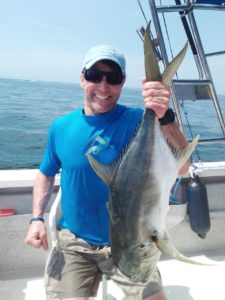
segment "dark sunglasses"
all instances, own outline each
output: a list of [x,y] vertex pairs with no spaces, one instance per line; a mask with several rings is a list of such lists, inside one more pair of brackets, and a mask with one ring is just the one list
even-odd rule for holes
[[121,72],[112,71],[110,72],[102,71],[94,69],[88,69],[83,71],[83,75],[86,80],[90,82],[96,83],[100,83],[102,80],[104,75],[106,78],[106,80],[108,84],[114,85],[118,85],[122,83],[124,79],[124,77]]

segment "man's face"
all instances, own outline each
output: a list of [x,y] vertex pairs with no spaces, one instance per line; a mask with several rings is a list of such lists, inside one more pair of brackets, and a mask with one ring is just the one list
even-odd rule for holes
[[[86,115],[96,115],[104,113],[114,109],[119,98],[124,81],[120,84],[114,85],[108,83],[105,75],[99,83],[94,83],[86,80],[82,74],[80,77],[80,84],[84,91],[85,100],[84,109]],[[94,69],[107,72],[112,72],[112,69],[108,66],[100,61],[94,65]]]

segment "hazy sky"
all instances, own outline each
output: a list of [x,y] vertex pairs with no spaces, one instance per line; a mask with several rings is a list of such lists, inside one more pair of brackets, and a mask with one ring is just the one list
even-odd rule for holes
[[[100,44],[110,44],[118,48],[124,53],[127,60],[127,86],[140,87],[141,78],[144,73],[142,43],[136,32],[137,28],[146,24],[136,0],[15,0],[0,0],[0,77],[37,80],[72,82],[78,82],[84,56],[90,47]],[[225,50],[225,12],[196,11],[196,15],[199,26],[205,52]],[[171,24],[168,28],[171,41],[174,46],[174,54],[184,45],[186,38],[179,17],[175,13],[170,13],[165,16]],[[208,58],[210,66],[216,70],[215,83],[220,93],[225,93],[225,56],[221,55],[216,58]],[[196,77],[197,74],[191,60],[190,50],[180,70],[182,76]],[[148,20],[151,18],[147,0],[142,0]],[[163,2],[169,4],[171,0],[167,0]]]

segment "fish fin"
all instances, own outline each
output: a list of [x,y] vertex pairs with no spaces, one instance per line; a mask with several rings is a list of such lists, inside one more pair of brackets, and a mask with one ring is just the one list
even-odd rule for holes
[[105,183],[109,186],[113,180],[114,176],[115,173],[118,167],[117,162],[117,160],[111,164],[106,165],[102,164],[98,161],[91,155],[91,151],[87,151],[86,154],[89,161],[92,167],[95,172],[102,180]]
[[[114,178],[122,160],[125,155],[131,144],[135,138],[141,125],[141,122],[139,122],[134,133],[128,142],[115,160],[115,161],[110,164],[103,164],[96,160],[91,154],[92,152],[96,152],[96,148],[95,146],[90,148],[86,153],[88,159],[93,169],[96,173],[107,185],[111,184]],[[97,137],[97,138],[100,143],[104,143],[103,139],[99,137]]]
[[185,45],[183,48],[177,55],[166,67],[162,75],[162,83],[169,85],[172,78],[176,72],[178,68],[183,60],[187,50],[188,46],[188,42],[187,41]]
[[191,155],[193,152],[199,140],[200,136],[201,135],[197,135],[192,142],[187,145],[188,146],[183,149],[179,150],[176,149],[172,151],[177,161],[178,165],[179,168],[183,166],[188,160]]
[[214,266],[218,265],[218,262],[209,260],[209,262],[207,259],[207,262],[202,262],[195,260],[194,260],[183,255],[176,249],[170,240],[168,235],[167,232],[164,232],[163,235],[156,235],[152,236],[152,238],[156,245],[159,250],[165,255],[174,259],[178,260],[182,262],[198,265],[207,266]]
[[149,22],[146,29],[144,36],[144,53],[145,67],[146,77],[147,81],[161,81],[161,76],[158,63],[156,56],[155,50],[152,42],[150,36],[150,22]]

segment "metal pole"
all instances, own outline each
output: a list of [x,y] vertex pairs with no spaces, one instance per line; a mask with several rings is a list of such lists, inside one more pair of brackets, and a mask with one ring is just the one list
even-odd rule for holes
[[[163,35],[161,29],[160,23],[157,12],[157,9],[155,5],[155,1],[153,0],[149,0],[149,4],[153,20],[154,24],[155,24],[155,28],[158,39],[159,37],[159,42],[164,64],[167,65],[169,62],[164,41]],[[176,99],[175,90],[173,83],[174,82],[171,82],[172,98],[173,103],[177,118],[178,124],[181,126],[182,130],[183,131],[184,131],[179,105]]]
[[215,88],[211,74],[204,52],[203,46],[201,40],[193,12],[190,12],[188,15],[189,20],[192,30],[196,43],[198,50],[199,56],[201,60],[203,69],[204,69],[205,73],[207,79],[211,81],[211,88],[213,104],[214,104],[215,108],[221,127],[222,131],[225,137],[225,125],[224,121],[217,96]]

